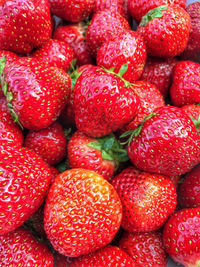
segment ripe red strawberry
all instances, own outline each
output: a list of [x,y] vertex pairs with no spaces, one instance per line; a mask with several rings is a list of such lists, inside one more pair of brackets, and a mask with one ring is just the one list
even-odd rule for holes
[[21,227],[13,232],[9,233],[5,235],[0,235],[0,266],[34,266],[53,267],[53,256],[49,249],[45,245],[41,243],[33,236],[31,232]]
[[133,260],[136,266],[161,267],[166,266],[167,264],[167,255],[165,251],[163,246],[161,234],[156,232],[140,233],[134,233],[124,232],[120,240],[119,247],[129,255]]
[[53,166],[49,166],[49,169],[51,173],[51,178],[50,185],[54,182],[55,178],[59,175],[57,174],[60,174],[60,172],[57,168]]
[[108,9],[109,10],[104,10],[94,15],[91,22],[88,27],[86,33],[86,39],[88,47],[90,54],[94,57],[96,57],[98,49],[102,46],[101,45],[111,37],[125,30],[130,30],[130,27],[126,19],[122,17],[119,13]]
[[136,0],[128,0],[128,5],[129,11],[134,19],[139,22],[140,22],[143,16],[151,10],[160,6],[165,5],[174,5],[172,4],[178,5],[183,8],[185,8],[186,4],[186,0],[179,0],[181,1],[175,0]]
[[183,174],[191,170],[194,166],[200,162],[200,138],[193,122],[181,109],[171,106],[166,106],[155,109],[150,118],[148,118],[132,134],[133,138],[129,143],[127,148],[129,157],[133,164],[140,169],[146,171],[154,173],[159,173],[170,176]]
[[0,153],[0,177],[1,181],[0,188],[1,195],[0,200],[0,235],[7,233],[12,231],[21,225],[39,208],[43,201],[45,197],[50,181],[51,176],[48,167],[38,155],[28,149],[22,147],[6,146],[1,146]]
[[142,74],[141,76],[141,80],[144,80],[149,82],[155,85],[165,98],[168,94],[169,89],[172,81],[172,77],[173,69],[177,62],[177,58],[172,58],[164,59],[158,58],[148,57]]
[[73,49],[75,56],[77,60],[77,65],[79,66],[87,64],[92,64],[93,60],[88,51],[86,42],[85,37],[86,30],[85,27],[87,25],[82,22],[65,26],[59,26],[55,31],[53,36],[55,40],[56,39],[63,41],[67,44]]
[[197,129],[198,133],[200,133],[200,105],[199,105],[189,104],[191,105],[186,105],[181,107],[181,111],[182,109],[193,121],[194,122]]
[[176,206],[176,191],[175,187],[173,183],[169,178],[162,175],[154,174],[143,172],[133,167],[129,167],[124,170],[112,180],[112,184],[116,190],[121,200],[123,207],[123,215],[122,222],[121,226],[126,230],[130,232],[142,232],[153,231],[158,229],[163,226],[168,217],[174,210]]
[[198,165],[195,167],[185,176],[184,181],[180,186],[179,191],[179,198],[178,198],[180,206],[183,208],[200,208],[200,193],[199,195],[200,187],[200,165]]
[[49,0],[51,12],[57,16],[60,17],[65,20],[72,22],[79,22],[85,19],[91,14],[93,7],[93,0],[86,0],[88,1],[82,0]]
[[89,68],[82,73],[77,80],[74,89],[74,104],[76,124],[78,129],[87,135],[93,137],[103,137],[119,129],[132,120],[137,114],[139,106],[139,99],[132,89],[130,84],[120,78],[127,68],[122,67],[118,75],[116,75],[101,68],[96,66]]
[[49,66],[52,66],[60,68],[66,71],[69,69],[75,57],[73,50],[64,42],[59,40],[50,39],[40,48],[33,53],[32,56],[37,59],[45,63]]
[[170,93],[171,99],[173,104],[180,107],[185,105],[192,104],[196,104],[200,103],[200,64],[190,61],[182,61],[178,63],[177,63],[174,69],[173,77],[173,81],[172,85],[170,89]]
[[23,54],[30,53],[32,49],[40,46],[46,41],[50,38],[52,29],[51,22],[50,12],[48,0],[3,0],[0,4],[0,50],[7,50]]
[[123,64],[127,64],[129,69],[124,73],[123,78],[130,82],[134,82],[135,80],[139,79],[142,73],[145,64],[146,58],[146,46],[143,39],[141,35],[136,32],[126,30],[126,31],[120,33],[115,36],[111,37],[108,41],[104,42],[100,49],[98,50],[97,57],[97,65],[109,69],[114,68],[114,72],[118,73],[120,69]]
[[46,128],[39,131],[30,131],[27,135],[25,139],[25,147],[26,147],[32,150],[40,156],[44,161],[50,165],[54,165],[59,163],[60,162],[65,158],[66,154],[67,145],[66,140],[62,126],[57,122],[55,122],[55,123]]
[[189,13],[191,20],[191,29],[187,46],[183,53],[182,52],[181,58],[185,59],[186,60],[190,60],[200,62],[200,41],[199,43],[200,37],[200,30],[199,32],[200,24],[200,2],[195,2],[186,7],[186,11]]
[[177,5],[173,5],[169,6],[161,6],[150,11],[143,17],[137,30],[144,38],[147,47],[147,51],[148,55],[152,56],[161,57],[173,57],[183,52],[186,47],[189,36],[191,25],[190,17],[188,13],[182,8]]
[[200,208],[195,208],[193,209],[184,209],[179,211],[171,216],[164,228],[163,236],[163,240],[165,248],[168,253],[173,260],[177,262],[182,264],[187,267],[198,267],[200,260],[200,229],[199,225],[200,221]]
[[8,66],[5,67],[2,78],[4,90],[13,117],[21,123],[25,127],[32,130],[37,130],[48,127],[51,124],[57,119],[65,105],[70,91],[71,83],[70,76],[63,71],[53,67],[48,67],[41,62],[33,58],[21,58],[14,61]]
[[68,163],[71,168],[82,168],[95,171],[103,176],[106,180],[110,180],[113,176],[120,163],[128,160],[127,154],[125,149],[124,151],[116,138],[112,135],[97,139],[91,138],[79,131],[76,131],[71,138],[68,144]]
[[46,202],[44,213],[44,223],[46,232],[49,239],[54,248],[60,253],[66,256],[75,257],[82,255],[87,254],[107,245],[113,238],[118,230],[121,223],[122,215],[122,208],[120,200],[112,185],[107,182],[102,176],[92,171],[81,169],[70,169],[57,176],[49,191]]
[[74,259],[70,265],[70,267],[79,267],[98,266],[104,267],[119,266],[136,267],[136,266],[130,256],[127,255],[124,251],[117,247],[115,246],[109,245],[105,247],[87,255],[85,255],[76,259]]

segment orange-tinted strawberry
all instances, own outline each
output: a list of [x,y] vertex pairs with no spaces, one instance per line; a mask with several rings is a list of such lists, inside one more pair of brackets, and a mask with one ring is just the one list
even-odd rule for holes
[[112,185],[107,182],[102,176],[92,171],[81,169],[70,169],[57,176],[49,191],[46,202],[44,213],[44,223],[46,232],[49,239],[54,248],[60,253],[67,256],[74,257],[90,253],[108,244],[114,237],[120,226],[122,217],[122,208],[120,200]]

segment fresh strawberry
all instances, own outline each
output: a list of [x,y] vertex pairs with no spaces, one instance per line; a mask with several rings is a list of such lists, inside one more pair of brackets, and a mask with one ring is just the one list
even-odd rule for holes
[[126,150],[123,150],[120,144],[114,136],[115,135],[111,135],[101,138],[97,139],[91,138],[79,131],[78,131],[73,134],[68,144],[68,160],[70,168],[82,168],[95,171],[103,176],[106,180],[110,180],[113,176],[120,162],[123,162],[129,160],[127,155]]
[[177,63],[174,69],[173,77],[173,81],[172,85],[170,89],[170,93],[171,99],[173,104],[180,107],[185,105],[192,104],[196,104],[200,103],[200,64],[190,61],[182,61],[178,63]]
[[77,65],[79,66],[87,64],[92,64],[93,60],[88,51],[85,38],[86,28],[85,30],[86,25],[82,22],[65,26],[59,26],[55,31],[53,36],[55,40],[56,39],[63,41],[67,44],[73,49],[75,56],[77,60]]
[[163,236],[163,240],[165,248],[168,253],[173,260],[184,265],[186,267],[198,267],[200,260],[200,229],[199,225],[200,221],[200,208],[195,208],[193,209],[184,209],[179,211],[171,216],[164,228]]
[[12,231],[21,225],[39,208],[43,201],[45,197],[50,181],[51,176],[48,167],[38,155],[28,149],[22,147],[6,146],[1,146],[0,153],[0,173],[1,179],[0,190],[1,194],[0,201],[0,235]]
[[79,22],[85,19],[91,14],[93,7],[93,0],[86,0],[88,1],[82,0],[49,0],[51,12],[57,16],[60,17],[65,20],[72,22]]
[[191,105],[186,105],[181,107],[181,111],[182,109],[192,120],[194,122],[198,132],[200,133],[200,105],[189,104]]
[[78,129],[87,135],[93,137],[103,137],[119,129],[132,120],[137,114],[139,106],[139,99],[132,89],[130,84],[122,79],[121,77],[127,69],[127,66],[122,66],[118,74],[116,74],[95,66],[84,71],[77,80],[74,89],[74,104],[76,124]]
[[32,56],[37,59],[45,63],[49,66],[54,66],[62,69],[66,71],[69,69],[75,57],[73,50],[64,42],[59,40],[50,39],[40,48],[33,53]]
[[49,166],[49,169],[51,173],[51,176],[50,185],[54,182],[55,178],[60,174],[60,172],[57,168],[53,166]]
[[173,57],[178,55],[183,52],[186,47],[191,27],[191,23],[189,14],[182,8],[177,5],[172,5],[170,6],[161,6],[150,11],[143,17],[137,30],[144,38],[147,47],[147,51],[148,55],[158,57]]
[[144,80],[149,82],[155,85],[164,97],[168,96],[169,89],[172,82],[172,79],[173,69],[177,62],[177,58],[172,58],[164,59],[158,58],[148,57],[142,74],[141,76],[141,80]]
[[63,160],[66,155],[66,151],[67,147],[65,135],[62,126],[57,122],[55,122],[55,123],[44,129],[37,131],[30,131],[27,135],[25,139],[25,147],[26,147],[32,150],[40,156],[44,161],[50,165],[54,165],[57,164]]
[[90,54],[94,57],[96,57],[98,49],[102,46],[101,45],[111,37],[125,30],[130,30],[130,27],[126,19],[122,17],[119,13],[111,10],[103,10],[94,15],[91,22],[88,27],[86,33],[86,39]]
[[142,170],[154,173],[160,173],[169,176],[173,176],[183,174],[191,170],[194,166],[200,162],[200,138],[193,122],[181,109],[171,106],[165,106],[156,109],[132,134],[127,148],[129,157],[134,165]]
[[52,28],[51,22],[49,5],[48,0],[4,0],[0,2],[0,50],[7,50],[22,54],[30,53],[34,47],[35,48],[40,47],[44,42],[50,39]]
[[33,130],[37,130],[48,127],[51,124],[57,119],[65,105],[70,92],[71,83],[70,76],[63,71],[53,67],[48,67],[41,62],[33,58],[21,58],[14,61],[5,68],[1,79],[3,83],[4,92],[6,95],[8,104],[11,112],[16,121],[18,121],[26,128]]
[[176,189],[178,188],[180,180],[181,180],[181,176],[179,175],[175,175],[177,176],[169,176],[170,179],[173,183]]
[[70,267],[79,267],[98,266],[104,267],[119,266],[136,267],[136,266],[130,256],[125,253],[124,251],[117,247],[115,246],[109,245],[105,247],[87,255],[85,255],[74,260],[70,265]]
[[163,246],[161,234],[156,232],[140,233],[134,233],[124,232],[120,240],[119,247],[129,255],[133,260],[136,266],[141,267],[147,266],[150,267],[163,267],[167,265],[167,255],[165,251]]
[[174,210],[176,206],[176,190],[174,185],[170,179],[162,175],[154,174],[143,172],[133,167],[129,167],[124,170],[112,180],[112,184],[116,190],[121,200],[123,206],[123,210],[122,227],[126,230],[130,232],[144,232],[153,231],[158,229],[163,226],[168,217]]
[[49,239],[54,248],[60,253],[66,256],[75,257],[92,252],[108,244],[113,238],[118,230],[121,223],[122,215],[122,208],[120,200],[112,185],[107,182],[102,176],[92,171],[81,169],[70,169],[57,176],[49,191],[46,202],[44,213],[44,223],[46,232]]
[[53,267],[53,256],[49,249],[45,245],[41,243],[33,236],[31,232],[21,227],[16,230],[12,232],[5,235],[0,235],[0,266],[34,266]]
[[141,35],[136,32],[126,30],[126,31],[120,33],[115,36],[111,37],[108,41],[104,42],[100,49],[98,50],[97,57],[97,65],[109,69],[113,68],[114,72],[118,73],[120,69],[123,64],[127,64],[129,69],[124,73],[123,78],[130,82],[134,82],[135,80],[139,79],[142,73],[145,64],[146,58],[146,46],[143,39]]
[[195,2],[186,7],[186,11],[189,13],[191,20],[191,31],[189,37],[189,38],[186,49],[184,51],[181,55],[181,59],[182,58],[186,60],[190,60],[200,62],[200,41],[199,43],[200,37],[200,30],[199,32],[200,24],[200,2]]
[[173,4],[181,6],[183,8],[185,8],[186,4],[186,0],[179,0],[181,1],[175,0],[128,0],[128,5],[129,11],[134,19],[139,22],[140,22],[143,16],[151,10],[160,6],[165,5],[173,5]]

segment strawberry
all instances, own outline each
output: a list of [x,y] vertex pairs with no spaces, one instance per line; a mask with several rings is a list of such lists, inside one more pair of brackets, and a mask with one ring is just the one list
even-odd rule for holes
[[140,22],[143,16],[151,10],[160,6],[165,5],[174,5],[172,4],[178,5],[183,8],[185,8],[186,4],[186,0],[179,0],[181,1],[175,0],[136,0],[128,0],[128,7],[132,17],[137,21]]
[[113,238],[118,230],[121,223],[122,215],[122,208],[120,200],[112,185],[107,182],[102,176],[92,171],[81,169],[70,169],[57,176],[49,191],[46,202],[44,213],[44,224],[47,235],[54,248],[60,253],[66,256],[75,257],[82,255],[87,254],[107,245]]
[[181,107],[181,111],[182,109],[189,117],[190,115],[190,117],[194,123],[197,129],[198,133],[200,133],[200,105],[199,105],[189,104],[191,105],[186,105]]
[[49,0],[51,12],[57,16],[60,17],[65,20],[72,22],[79,22],[85,19],[91,14],[93,7],[93,0],[86,0],[88,1],[82,0]]
[[130,27],[126,19],[122,17],[119,13],[108,9],[105,10],[101,11],[94,15],[87,29],[86,34],[86,40],[90,54],[94,57],[96,57],[98,49],[102,46],[101,45],[111,37],[125,30],[130,30]]
[[72,62],[75,58],[73,50],[64,42],[59,40],[50,39],[40,48],[33,53],[32,56],[37,59],[45,63],[50,66],[54,66],[62,69],[66,71],[71,67]]
[[200,26],[200,2],[195,2],[186,7],[186,11],[189,13],[191,20],[191,31],[189,37],[189,38],[186,49],[184,51],[181,55],[181,58],[185,60],[190,60],[200,62],[200,44],[199,42],[200,38],[200,34],[199,30]]
[[139,79],[142,73],[145,64],[146,58],[146,46],[143,39],[141,35],[136,32],[126,30],[126,31],[120,33],[111,37],[108,41],[104,42],[100,49],[98,50],[97,57],[97,65],[109,69],[113,68],[114,72],[118,73],[120,69],[123,64],[127,64],[129,69],[124,73],[123,78],[130,82],[134,82],[135,80]]
[[170,89],[170,93],[171,99],[173,104],[180,107],[185,105],[192,104],[196,104],[200,103],[200,64],[190,61],[182,61],[178,63],[177,63],[174,69],[173,77],[173,81],[172,85]]
[[173,176],[183,174],[191,170],[194,166],[200,162],[200,138],[193,122],[183,111],[176,107],[170,106],[165,106],[156,109],[132,134],[127,148],[129,157],[132,162],[136,167],[148,172],[163,174],[169,176]]
[[21,225],[39,208],[43,201],[50,182],[50,178],[51,176],[48,167],[38,155],[28,149],[22,147],[6,146],[1,146],[0,153],[0,173],[1,179],[0,190],[1,194],[0,201],[0,235],[7,233],[12,231]]
[[77,65],[79,66],[87,64],[92,64],[93,60],[88,51],[85,38],[86,28],[85,30],[86,25],[82,22],[78,23],[65,26],[59,26],[55,31],[53,37],[55,39],[63,41],[73,49],[75,56],[77,60]]
[[45,245],[41,243],[33,236],[31,232],[21,227],[16,230],[12,232],[5,235],[0,235],[0,266],[34,266],[53,267],[53,256],[49,249]]
[[48,0],[3,0],[0,4],[0,33],[0,50],[8,50],[17,53],[23,54],[30,53],[34,47],[35,48],[40,47],[44,42],[50,39],[52,29],[50,13],[49,5]]
[[60,172],[57,168],[53,166],[49,166],[49,169],[51,173],[51,178],[50,185],[54,182],[55,178],[59,175],[57,174],[60,174]]
[[112,183],[118,194],[121,200],[123,207],[123,215],[122,222],[121,226],[126,230],[130,232],[144,232],[153,231],[158,229],[164,224],[168,217],[174,210],[176,206],[176,190],[174,185],[170,179],[162,175],[154,174],[143,172],[133,167],[128,167],[119,174],[113,178]]
[[63,255],[62,255],[55,251],[54,254],[54,265],[57,267],[69,267],[73,259],[74,258],[67,257]]
[[91,138],[79,131],[76,131],[71,138],[68,144],[68,160],[70,168],[82,168],[95,171],[103,176],[107,180],[113,177],[116,170],[120,162],[128,161],[126,150],[123,150],[116,138],[112,135],[97,139]]
[[164,97],[165,97],[169,94],[168,93],[172,80],[173,69],[177,62],[177,58],[172,58],[164,59],[158,58],[148,57],[142,74],[141,76],[141,80],[147,81],[155,85]]
[[74,89],[74,101],[75,117],[77,128],[88,136],[95,137],[103,137],[119,129],[132,120],[137,114],[139,106],[139,99],[131,88],[131,85],[121,78],[124,73],[127,69],[127,65],[123,65],[118,74],[115,74],[99,67],[91,67],[84,71],[77,79]]
[[136,267],[136,266],[131,258],[124,251],[117,247],[115,246],[109,245],[105,247],[87,255],[85,255],[76,259],[74,259],[70,265],[70,267],[79,267],[98,266],[104,267],[119,266]]
[[120,240],[119,247],[129,255],[133,260],[136,266],[141,266],[141,267],[145,266],[152,267],[162,267],[167,265],[167,255],[164,249],[161,236],[160,233],[154,232],[139,233],[134,233],[124,232]]
[[163,240],[165,248],[168,253],[173,260],[184,265],[186,267],[198,267],[200,260],[200,229],[199,225],[200,221],[200,208],[195,208],[193,209],[184,209],[177,212],[172,215],[166,224],[164,228],[163,235]]
[[70,91],[71,82],[69,75],[54,67],[48,67],[38,60],[31,58],[21,58],[14,61],[8,66],[5,67],[3,74],[1,78],[4,90],[10,110],[15,120],[20,122],[25,127],[31,130],[37,130],[48,127],[51,124],[57,119],[65,105]]
[[183,208],[200,208],[200,196],[199,192],[200,188],[200,165],[198,165],[195,167],[185,176],[184,181],[180,186],[179,191],[179,198],[178,198],[180,206]]
[[191,23],[189,14],[182,8],[176,5],[172,5],[168,6],[161,6],[149,11],[142,19],[136,31],[141,34],[144,38],[147,47],[147,51],[148,55],[158,57],[173,57],[183,52],[186,47],[191,27]]
[[37,131],[30,131],[27,135],[25,139],[25,147],[26,147],[32,150],[40,156],[44,161],[50,165],[54,165],[59,163],[60,162],[64,159],[66,155],[66,151],[67,147],[65,135],[62,126],[57,122],[55,122],[55,123],[44,129]]

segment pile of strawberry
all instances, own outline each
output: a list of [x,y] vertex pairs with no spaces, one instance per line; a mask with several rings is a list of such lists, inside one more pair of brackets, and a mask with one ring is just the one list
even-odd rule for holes
[[168,255],[175,261],[187,267],[200,267],[200,45],[200,1],[186,7],[186,1],[166,0],[31,0],[0,0],[0,221],[0,266],[69,266],[86,267],[121,266],[162,267],[167,266]]

